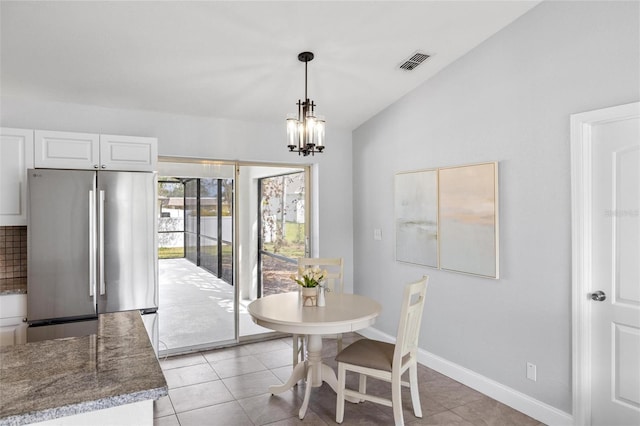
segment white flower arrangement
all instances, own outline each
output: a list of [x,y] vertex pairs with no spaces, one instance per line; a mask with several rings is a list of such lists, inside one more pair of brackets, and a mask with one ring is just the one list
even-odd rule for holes
[[291,275],[291,279],[292,279],[299,285],[306,288],[311,288],[319,286],[321,281],[327,276],[327,270],[320,270],[319,267],[307,268],[299,267],[297,275]]

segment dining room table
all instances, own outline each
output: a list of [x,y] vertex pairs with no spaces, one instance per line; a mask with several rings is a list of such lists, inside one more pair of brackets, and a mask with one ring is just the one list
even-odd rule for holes
[[332,335],[360,330],[372,325],[381,311],[381,305],[371,298],[361,295],[331,292],[326,294],[325,306],[304,306],[300,292],[296,291],[266,296],[252,301],[247,308],[252,320],[258,325],[277,331],[305,336],[306,344],[305,360],[296,365],[285,384],[269,386],[269,391],[273,394],[282,393],[294,387],[300,380],[305,379],[307,384],[302,405],[299,411],[299,418],[303,420],[308,407],[312,388],[320,387],[324,381],[337,393],[337,376],[332,368],[322,362],[323,335]]

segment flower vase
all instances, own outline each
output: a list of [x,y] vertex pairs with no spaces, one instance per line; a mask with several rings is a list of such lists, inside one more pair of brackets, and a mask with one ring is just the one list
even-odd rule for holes
[[317,304],[318,289],[315,287],[301,287],[302,305],[305,306],[316,306]]

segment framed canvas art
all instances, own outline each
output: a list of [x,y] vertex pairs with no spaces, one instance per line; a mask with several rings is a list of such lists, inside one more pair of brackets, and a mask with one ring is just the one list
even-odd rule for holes
[[490,278],[499,278],[498,221],[498,163],[494,162],[397,173],[394,182],[394,201],[396,246],[395,251],[397,261]]
[[438,212],[437,203],[438,193],[437,186],[438,174],[437,170],[425,170],[413,172],[399,173],[395,175],[395,209],[396,261],[434,267],[438,267]]
[[441,269],[483,276],[498,279],[498,178],[497,163],[485,163],[439,169],[439,265]]

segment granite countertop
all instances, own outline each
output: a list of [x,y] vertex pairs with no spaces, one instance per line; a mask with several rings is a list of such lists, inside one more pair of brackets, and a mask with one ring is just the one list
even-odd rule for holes
[[152,399],[157,399],[167,394],[167,385],[138,310],[99,315],[98,335],[50,340],[0,348],[0,425],[21,425]]

